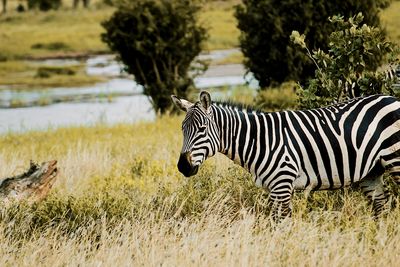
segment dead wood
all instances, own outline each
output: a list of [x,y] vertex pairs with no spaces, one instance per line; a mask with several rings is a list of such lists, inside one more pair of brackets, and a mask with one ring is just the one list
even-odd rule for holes
[[55,178],[57,174],[57,163],[56,159],[51,161],[45,162],[39,165],[31,161],[30,166],[28,170],[22,174],[18,175],[8,178],[6,178],[0,182],[0,201],[5,202],[25,200],[29,202],[35,202],[41,200],[47,196],[51,188],[55,181]]

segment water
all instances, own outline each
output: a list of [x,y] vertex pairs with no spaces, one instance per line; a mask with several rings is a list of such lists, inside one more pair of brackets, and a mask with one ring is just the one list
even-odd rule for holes
[[[40,130],[68,126],[94,125],[100,123],[110,124],[121,123],[134,123],[140,121],[154,120],[155,114],[147,97],[142,94],[143,88],[134,81],[132,77],[121,71],[122,66],[110,55],[102,55],[90,58],[86,62],[86,70],[89,75],[101,75],[111,78],[108,82],[77,88],[53,88],[49,90],[23,91],[14,91],[10,89],[0,90],[0,112],[0,134],[10,132],[22,132],[30,130]],[[202,76],[195,78],[195,84],[198,89],[225,86],[234,86],[249,83],[251,87],[256,88],[257,84],[251,75],[246,75],[243,66],[238,64],[219,66],[211,66]],[[203,59],[222,59],[238,50],[224,50],[202,55]],[[78,61],[70,60],[45,60],[34,64],[59,66],[74,65]],[[25,108],[11,108],[12,101],[27,104]],[[46,106],[33,106],[45,100],[54,104]]]
[[62,103],[41,107],[32,107],[13,109],[0,109],[0,133],[15,132],[21,132],[31,130],[45,130],[51,128],[55,128],[63,126],[91,126],[100,123],[104,124],[127,123],[132,123],[142,121],[154,120],[155,114],[146,96],[142,95],[137,96],[117,97],[112,102],[102,101],[98,101],[87,103]]

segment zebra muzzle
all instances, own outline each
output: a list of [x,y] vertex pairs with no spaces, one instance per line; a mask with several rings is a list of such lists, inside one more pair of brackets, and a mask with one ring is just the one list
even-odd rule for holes
[[178,169],[181,173],[187,177],[193,176],[193,175],[197,174],[199,166],[198,165],[194,166],[192,166],[190,159],[190,152],[186,152],[181,154],[178,163]]

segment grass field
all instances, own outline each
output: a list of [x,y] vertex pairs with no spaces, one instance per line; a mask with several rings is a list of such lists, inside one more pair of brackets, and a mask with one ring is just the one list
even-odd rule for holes
[[[73,75],[55,75],[50,78],[36,78],[37,66],[22,60],[28,58],[38,59],[43,58],[57,58],[83,56],[90,54],[109,52],[107,46],[101,41],[100,36],[103,31],[101,22],[110,17],[115,9],[103,5],[99,5],[98,1],[92,1],[92,7],[88,10],[82,9],[74,10],[69,8],[72,4],[67,1],[64,8],[58,11],[40,12],[28,12],[20,14],[12,10],[7,15],[0,15],[0,85],[18,85],[25,84],[24,88],[29,87],[35,88],[40,87],[73,86],[88,84],[102,81],[99,77],[88,76],[83,71]],[[205,50],[223,49],[237,46],[239,32],[236,27],[232,6],[235,0],[216,4],[208,4],[201,14],[200,21],[210,30],[210,39],[204,46]],[[240,53],[217,64],[240,62],[242,58]],[[15,9],[16,1],[10,1],[10,10]]]
[[[0,266],[7,266],[110,266],[140,265],[145,266],[298,266],[397,266],[400,255],[400,211],[398,207],[385,217],[376,222],[372,219],[370,207],[358,190],[344,190],[314,193],[308,200],[300,193],[295,196],[293,217],[274,228],[271,224],[264,191],[255,187],[248,173],[221,156],[211,159],[202,167],[197,176],[189,179],[182,177],[177,170],[176,165],[181,143],[180,123],[182,117],[163,117],[152,123],[140,123],[136,125],[98,126],[91,128],[75,128],[4,136],[0,137],[1,152],[0,157],[0,178],[21,172],[31,159],[42,161],[57,158],[60,171],[53,193],[44,201],[36,205],[14,205],[8,208],[1,207],[0,234]],[[399,203],[398,195],[393,201]]]
[[[353,189],[313,193],[308,198],[299,192],[293,199],[293,216],[275,227],[271,224],[266,192],[256,187],[248,173],[221,155],[207,161],[196,176],[188,179],[179,174],[176,166],[182,142],[181,125],[182,116],[157,118],[155,122],[110,126],[99,125],[89,128],[80,127],[19,134],[0,135],[0,177],[7,177],[23,172],[31,159],[37,161],[58,160],[59,172],[55,186],[47,199],[33,206],[24,203],[8,206],[0,205],[0,266],[379,266],[397,266],[400,258],[400,189],[391,185],[390,190],[396,193],[392,200],[394,210],[377,221],[373,220],[370,206],[359,190]],[[0,50],[7,58],[38,57],[67,53],[85,53],[102,51],[105,47],[96,39],[101,31],[97,22],[112,12],[111,8],[97,8],[95,4],[91,10],[64,10],[55,12],[0,16]],[[213,31],[207,49],[222,48],[236,46],[238,33],[232,26],[232,14],[225,2],[220,10],[207,9],[204,19],[211,19],[209,24],[220,23]],[[10,60],[0,63],[0,75],[17,83],[29,76],[35,82],[39,70],[21,61]],[[258,96],[257,103],[277,109],[294,104],[292,84],[285,84],[285,91],[270,90]],[[76,42],[69,38],[42,35],[37,27],[41,22],[49,35],[54,31],[46,22],[57,23],[58,31],[70,36],[78,35],[82,43]],[[88,25],[69,30],[72,26],[58,18],[74,21],[86,21]],[[388,22],[398,19],[397,13],[387,10],[383,14]],[[76,80],[85,79],[81,68],[75,67]],[[249,94],[239,97],[244,102],[253,102],[253,96]],[[397,40],[397,28],[387,28],[390,35]],[[399,2],[393,2],[392,7],[400,10]],[[57,82],[58,77],[50,77],[47,82]],[[233,55],[231,60],[241,59],[241,55]],[[64,47],[61,51],[49,50],[55,47]],[[70,78],[70,74],[63,74],[64,79]],[[25,72],[25,78],[16,74]],[[10,27],[5,35],[4,27]],[[27,17],[31,24],[24,23]],[[7,34],[14,29],[16,34]],[[25,40],[19,33],[27,35]],[[6,70],[13,70],[13,76]]]
[[400,23],[399,19],[400,9],[400,1],[392,1],[390,7],[382,11],[381,16],[382,22],[384,26],[387,30],[388,34],[390,40],[400,45]]
[[[87,54],[107,51],[107,47],[100,39],[100,35],[103,31],[100,23],[112,15],[113,7],[99,6],[98,1],[93,1],[92,7],[88,10],[83,9],[73,10],[67,7],[72,5],[66,2],[66,7],[59,11],[41,12],[26,12],[21,14],[11,11],[7,14],[0,16],[0,59],[15,59],[29,57],[50,57]],[[210,38],[206,44],[204,49],[209,50],[230,48],[238,46],[239,31],[236,27],[236,20],[233,15],[233,7],[239,1],[221,1],[216,3],[207,3],[200,15],[200,22],[209,28]],[[390,40],[400,43],[400,28],[398,18],[400,11],[400,1],[393,1],[390,7],[382,12],[382,20],[388,31]],[[13,3],[17,1],[9,1]]]
[[[99,7],[94,3],[92,8],[88,10],[82,9],[75,10],[67,8],[58,11],[40,12],[26,12],[21,14],[14,12],[0,16],[0,59],[5,59],[34,58],[71,56],[109,51],[107,47],[101,40],[100,35],[104,30],[100,23],[112,15],[114,8],[105,6]],[[205,46],[206,50],[222,49],[234,47],[238,45],[238,36],[239,32],[236,27],[236,22],[233,16],[232,4],[210,4],[204,8],[204,12],[201,13],[200,20],[210,31],[210,40]]]
[[[76,10],[71,9],[71,1],[65,1],[65,7],[59,11],[41,12],[27,12],[20,14],[11,10],[7,15],[0,15],[0,61],[5,60],[12,61],[0,63],[0,85],[25,84],[32,87],[71,86],[86,84],[95,82],[97,78],[87,76],[83,73],[69,77],[52,77],[52,79],[36,79],[32,73],[33,66],[19,59],[30,58],[63,57],[67,56],[71,57],[103,52],[108,52],[106,45],[101,41],[100,36],[103,31],[100,23],[110,17],[115,9],[99,4],[99,1],[92,1],[91,8],[87,10],[80,8]],[[240,2],[233,0],[206,4],[200,15],[200,22],[209,29],[210,39],[204,44],[204,50],[226,49],[238,46],[239,31],[236,27],[236,20],[233,15],[233,6]],[[400,14],[400,1],[394,1],[389,8],[382,12],[382,21],[388,32],[390,40],[400,43],[400,27],[397,14]],[[239,53],[217,63],[217,64],[238,63],[242,62],[243,55]],[[17,2],[11,0],[9,9],[14,10]]]

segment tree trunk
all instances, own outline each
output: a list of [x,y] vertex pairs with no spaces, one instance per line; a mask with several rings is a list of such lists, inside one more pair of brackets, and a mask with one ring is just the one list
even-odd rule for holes
[[83,6],[86,8],[88,8],[90,3],[90,0],[83,0]]
[[79,1],[80,0],[74,0],[73,3],[73,8],[76,9],[78,7]]
[[55,181],[55,178],[57,174],[57,161],[53,160],[52,161],[44,162],[40,165],[36,164],[31,161],[30,166],[28,170],[22,174],[7,178],[0,182],[0,202],[5,203],[9,203],[13,201],[17,201],[26,200],[32,203],[44,199],[48,194],[51,188]]
[[2,4],[3,8],[2,9],[2,13],[6,13],[7,9],[7,0],[2,0]]

